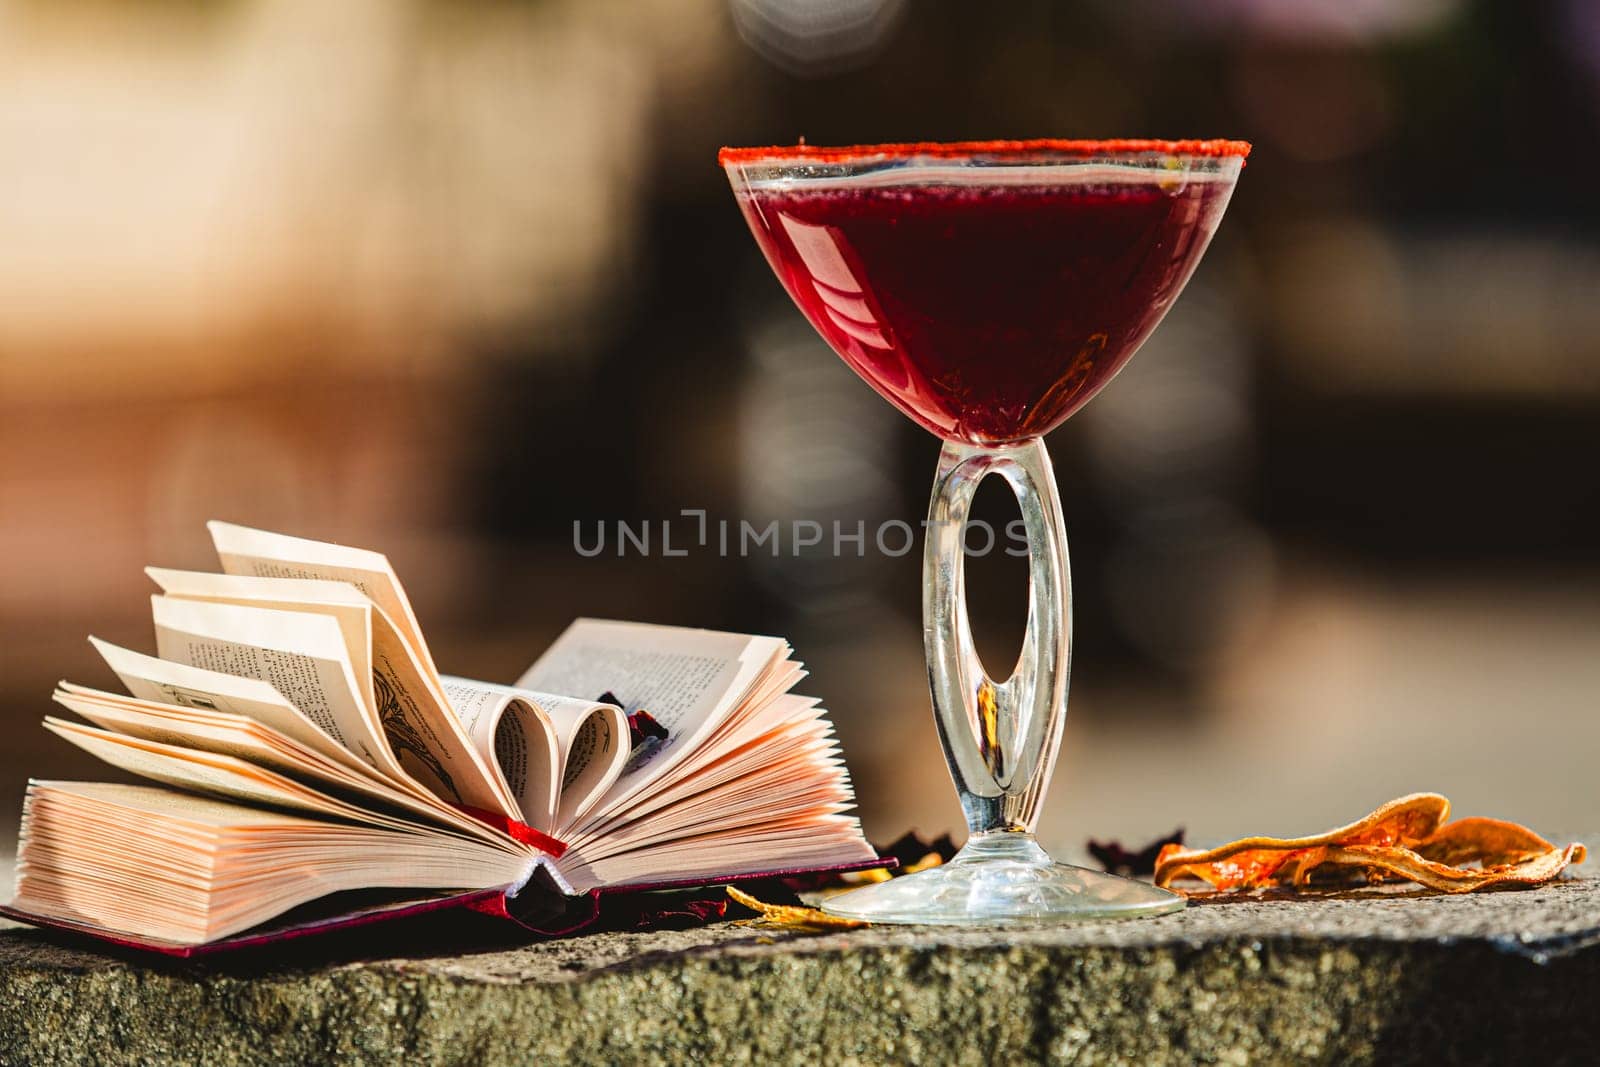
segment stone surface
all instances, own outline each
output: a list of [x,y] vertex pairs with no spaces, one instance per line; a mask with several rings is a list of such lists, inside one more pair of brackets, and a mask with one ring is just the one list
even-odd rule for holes
[[0,931],[0,1063],[560,1063],[1133,1063],[1596,1062],[1590,1029],[1600,1004],[1600,879],[1575,879],[1535,890],[1452,897],[1430,895],[1198,904],[1177,915],[1132,922],[1000,931],[882,928],[804,937],[725,924],[690,931],[603,935],[511,948],[484,945],[463,954],[458,940],[414,941],[403,958],[389,944],[304,944],[292,953],[198,965],[113,957],[21,928]]

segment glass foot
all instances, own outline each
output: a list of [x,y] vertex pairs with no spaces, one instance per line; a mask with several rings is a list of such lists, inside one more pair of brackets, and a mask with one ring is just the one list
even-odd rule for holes
[[1054,862],[1029,833],[996,832],[974,837],[947,865],[864,887],[826,900],[819,907],[828,914],[876,923],[961,925],[1026,924],[1151,916],[1181,910],[1186,904],[1182,896],[1139,881]]

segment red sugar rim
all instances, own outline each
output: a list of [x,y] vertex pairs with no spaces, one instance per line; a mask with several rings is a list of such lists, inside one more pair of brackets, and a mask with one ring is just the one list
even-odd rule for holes
[[718,163],[723,166],[763,161],[841,162],[872,157],[904,158],[914,156],[949,158],[977,155],[1043,152],[1088,156],[1141,153],[1216,157],[1235,156],[1243,160],[1250,154],[1251,146],[1248,142],[1222,139],[1194,140],[1119,139],[1105,140],[1034,139],[954,142],[909,142],[830,147],[807,145],[755,147],[723,147],[718,153]]

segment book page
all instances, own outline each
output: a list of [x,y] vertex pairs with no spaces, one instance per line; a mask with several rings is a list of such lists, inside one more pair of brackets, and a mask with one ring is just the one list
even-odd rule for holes
[[537,701],[554,724],[561,751],[561,779],[557,825],[563,831],[586,815],[623,773],[630,757],[631,737],[626,713],[619,706],[544,693],[527,692],[528,698]]
[[329,760],[253,720],[225,713],[200,711],[141,701],[63,682],[52,695],[53,701],[101,728],[128,737],[231,756],[304,780],[309,777],[343,788],[364,790],[380,783],[386,795],[396,790],[366,764],[355,761],[353,766]]
[[454,710],[431,665],[422,661],[387,612],[373,609],[373,664],[378,713],[405,766],[439,795],[455,803],[517,817],[518,805],[515,795],[494,768],[494,763],[480,753]]
[[553,832],[559,788],[559,750],[554,730],[543,710],[520,699],[514,692],[491,684],[447,676],[443,680],[444,692],[471,743],[517,801],[516,818],[544,832]]
[[755,681],[746,696],[722,722],[668,771],[658,776],[649,786],[648,794],[635,797],[627,812],[613,815],[632,818],[642,806],[655,803],[662,791],[699,777],[706,769],[719,761],[726,752],[753,737],[752,731],[758,732],[785,708],[792,708],[790,701],[798,700],[808,707],[816,704],[815,699],[790,695],[787,691],[806,675],[799,664],[789,660],[778,660]]
[[580,618],[518,679],[517,688],[579,696],[613,693],[631,710],[643,708],[667,730],[667,738],[632,755],[616,782],[589,812],[586,825],[616,810],[683,759],[726,719],[775,660],[779,659],[788,646],[778,638]]
[[665,883],[713,881],[738,875],[813,868],[872,865],[878,856],[862,836],[858,821],[850,816],[819,810],[753,827],[708,834],[667,842],[661,845],[592,860],[571,850],[556,863],[574,889],[581,891],[607,886],[658,886]]
[[280,578],[323,579],[346,582],[356,587],[391,619],[415,651],[424,670],[437,682],[438,672],[406,594],[386,556],[376,552],[263,531],[212,520],[207,525],[225,573]]
[[270,579],[149,567],[144,571],[166,595],[184,599],[248,605],[291,611],[312,611],[329,616],[339,623],[358,683],[371,672],[371,600],[348,583],[323,580]]
[[391,749],[405,772],[433,793],[450,802],[515,816],[514,798],[477,752],[427,671],[391,618],[358,589],[344,581],[225,575],[147,568],[147,572],[169,596],[327,615],[341,624],[356,677],[369,683],[363,695],[381,723]]
[[[832,728],[813,698],[785,694],[745,719],[753,728],[741,730],[739,743],[728,748],[716,740],[704,745],[669,775],[658,778],[647,793],[636,797],[625,809],[614,812],[603,823],[584,827],[583,848],[593,844],[608,850],[620,835],[639,829],[665,837],[670,836],[672,817],[663,813],[672,806],[691,799],[712,797],[725,784],[737,788],[760,780],[760,776],[802,752],[814,753],[819,764],[829,763],[838,756],[837,744],[832,737]],[[760,819],[766,813],[756,809],[752,817]]]
[[338,622],[328,617],[262,608],[153,596],[152,603],[160,658],[209,670],[267,681],[313,722],[366,761],[391,774],[402,773],[374,715],[363,702]]
[[354,758],[348,747],[303,715],[267,682],[208,670],[140,654],[91,636],[89,640],[135,698],[182,707],[214,710],[249,717],[335,760]]
[[43,724],[52,732],[114,766],[165,784],[260,805],[288,807],[332,818],[338,818],[394,829],[425,829],[415,823],[343,801],[269,769],[233,757],[149,741],[47,716]]
[[243,760],[280,773],[315,788],[330,790],[348,799],[354,794],[378,809],[402,811],[426,821],[493,844],[511,844],[500,833],[425,792],[413,792],[381,776],[375,770],[345,754],[350,764],[329,760],[251,718],[237,715],[147,702],[63,683],[54,695],[55,701],[100,727],[124,737]]
[[757,829],[799,812],[826,809],[833,813],[844,813],[851,801],[851,792],[845,776],[828,772],[838,768],[837,749],[824,742],[804,747],[788,746],[788,751],[769,762],[751,766],[742,776],[680,798],[673,803],[631,823],[609,828],[603,838],[589,843],[581,851],[587,861],[641,848],[661,846],[680,837],[744,828]]

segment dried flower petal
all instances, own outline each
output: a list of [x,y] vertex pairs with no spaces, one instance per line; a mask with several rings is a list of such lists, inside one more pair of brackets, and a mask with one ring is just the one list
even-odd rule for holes
[[1184,841],[1184,829],[1180,827],[1170,834],[1151,843],[1138,851],[1129,851],[1116,840],[1104,842],[1091,839],[1087,845],[1088,851],[1106,872],[1125,876],[1136,877],[1153,874],[1158,857],[1167,846],[1182,846]]
[[897,874],[902,875],[908,875],[931,869],[940,866],[945,862],[945,858],[936,851],[930,851],[919,859],[903,867]]
[[868,926],[866,922],[829,915],[815,908],[800,906],[767,904],[732,886],[726,886],[726,891],[734,901],[758,913],[761,924],[781,926],[793,929],[819,932],[836,929],[852,929]]

